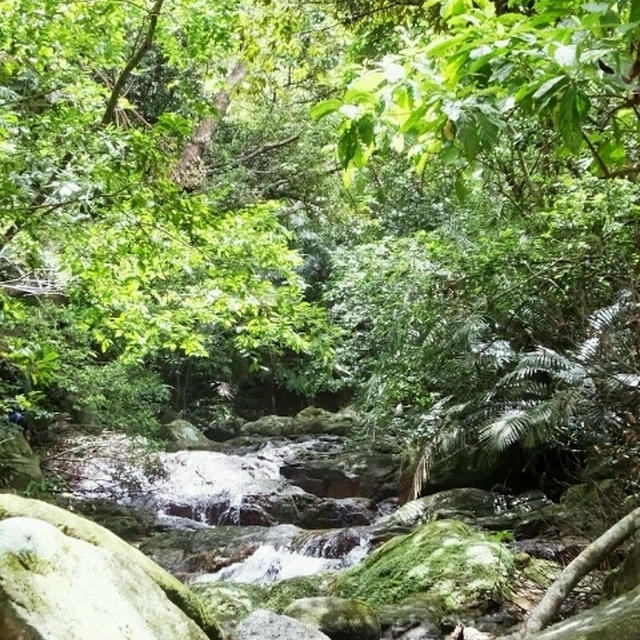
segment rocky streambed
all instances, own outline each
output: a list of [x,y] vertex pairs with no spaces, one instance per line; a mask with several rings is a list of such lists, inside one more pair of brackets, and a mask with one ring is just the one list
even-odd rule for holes
[[[138,547],[146,557],[187,584],[203,606],[207,619],[215,618],[232,638],[296,638],[441,640],[465,622],[467,640],[496,638],[520,622],[565,564],[586,545],[593,509],[608,492],[618,491],[614,483],[573,487],[557,505],[537,490],[515,495],[504,492],[462,487],[439,492],[398,507],[399,461],[392,449],[357,446],[349,438],[356,416],[348,411],[336,414],[309,408],[294,418],[271,416],[224,433],[225,442],[213,442],[185,421],[176,421],[165,428],[170,450],[149,453],[149,445],[115,435],[67,437],[49,454],[48,468],[66,480],[70,492],[57,500],[66,509],[85,514]],[[564,616],[595,602],[600,597],[598,580],[590,580],[565,604]]]

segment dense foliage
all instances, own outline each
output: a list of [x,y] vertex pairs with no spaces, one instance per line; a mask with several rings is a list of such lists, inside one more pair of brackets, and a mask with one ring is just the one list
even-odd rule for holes
[[248,400],[237,390],[266,389],[262,410],[278,408],[277,396],[287,389],[305,402],[332,394],[343,403],[354,401],[367,416],[368,432],[426,454],[476,444],[495,454],[515,445],[618,452],[634,443],[639,404],[637,348],[639,238],[640,4],[541,0],[526,3],[455,0],[396,3],[360,2],[153,2],[0,0],[0,407],[22,407],[44,422],[65,411],[81,424],[153,432],[166,404],[202,422]]

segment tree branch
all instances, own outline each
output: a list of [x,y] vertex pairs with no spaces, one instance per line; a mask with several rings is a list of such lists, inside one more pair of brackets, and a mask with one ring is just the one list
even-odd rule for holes
[[153,43],[154,35],[164,0],[156,0],[152,8],[149,12],[149,21],[145,37],[141,44],[135,49],[133,54],[119,75],[113,86],[102,121],[103,126],[110,124],[114,121],[117,105],[123,88],[134,70],[138,65],[146,53],[150,50]]
[[640,529],[640,506],[620,520],[593,542],[568,565],[549,589],[524,624],[521,637],[536,633],[546,627],[555,616],[564,600],[583,577],[600,564],[603,558]]

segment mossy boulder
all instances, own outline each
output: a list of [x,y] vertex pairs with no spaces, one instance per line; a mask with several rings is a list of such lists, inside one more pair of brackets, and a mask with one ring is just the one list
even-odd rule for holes
[[637,640],[640,636],[640,586],[635,589],[611,601],[602,604],[563,621],[535,635],[527,636],[527,640]]
[[200,599],[208,615],[217,619],[226,632],[239,620],[245,618],[258,608],[264,602],[265,594],[265,587],[256,585],[244,584],[221,581],[210,581],[206,582],[195,582],[191,584],[192,590]]
[[361,600],[345,599],[335,597],[312,597],[297,600],[287,607],[283,614],[316,628],[334,640],[379,640],[381,631],[378,619],[371,607]]
[[212,443],[200,430],[188,421],[181,419],[177,419],[167,424],[163,425],[160,434],[168,443],[168,449],[173,451],[184,450],[210,449]]
[[11,517],[0,522],[0,637],[9,639],[42,640],[61,638],[68,640],[112,640],[154,640],[161,637],[189,640],[206,640],[207,636],[197,624],[169,600],[161,588],[140,566],[113,552],[67,535],[54,526],[42,520],[26,517]]
[[350,409],[346,409],[337,413],[333,413],[316,407],[307,407],[301,411],[294,417],[292,425],[293,431],[296,435],[325,434],[339,436],[345,436],[350,434],[358,422],[358,417],[356,413]]
[[69,537],[83,541],[110,552],[130,565],[135,565],[160,587],[171,601],[202,628],[212,640],[217,640],[222,637],[221,630],[215,621],[207,617],[199,600],[186,586],[139,551],[128,544],[111,532],[97,524],[70,512],[50,504],[9,494],[0,494],[0,520],[16,517],[34,518],[49,523]]
[[442,615],[501,600],[508,591],[513,568],[512,554],[504,545],[458,521],[442,520],[424,524],[408,535],[395,537],[380,547],[361,564],[340,574],[332,591],[333,595],[362,599],[375,606],[400,602],[408,598],[422,597],[429,605],[440,609]]
[[245,423],[241,428],[241,435],[250,435],[267,436],[271,438],[284,437],[293,435],[292,425],[294,420],[289,416],[285,416],[267,415],[255,421]]
[[27,489],[30,485],[43,481],[38,457],[33,453],[20,428],[2,421],[0,425],[0,488]]

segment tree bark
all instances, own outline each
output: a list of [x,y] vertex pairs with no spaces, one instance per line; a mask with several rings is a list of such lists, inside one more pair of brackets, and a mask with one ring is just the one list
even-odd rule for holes
[[226,113],[230,103],[231,95],[240,83],[246,74],[246,66],[241,62],[236,62],[226,79],[225,85],[216,95],[213,102],[215,114],[203,120],[195,129],[191,138],[183,149],[179,160],[172,171],[172,177],[182,188],[188,191],[194,191],[202,185],[206,176],[206,171],[203,157],[206,151],[210,149],[213,138],[217,130],[219,123]]
[[557,613],[562,603],[581,579],[601,562],[605,556],[640,529],[640,506],[620,520],[593,542],[568,565],[547,591],[541,602],[537,605],[523,625],[522,631],[517,637],[524,637],[536,633],[546,627]]

